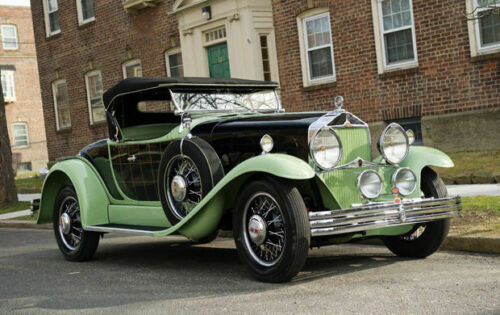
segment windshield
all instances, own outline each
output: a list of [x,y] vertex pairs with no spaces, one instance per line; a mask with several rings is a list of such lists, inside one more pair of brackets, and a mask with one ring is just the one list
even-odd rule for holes
[[186,112],[229,111],[276,111],[280,109],[279,101],[274,90],[265,90],[248,93],[238,93],[235,90],[229,91],[220,90],[208,93],[198,92],[194,93],[178,91],[172,91],[172,97],[176,106],[179,111]]

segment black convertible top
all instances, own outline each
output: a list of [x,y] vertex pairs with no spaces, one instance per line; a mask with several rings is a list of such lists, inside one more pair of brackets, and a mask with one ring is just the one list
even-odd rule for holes
[[274,82],[240,79],[226,79],[216,78],[194,77],[163,77],[159,78],[128,78],[123,80],[108,90],[103,95],[103,100],[105,108],[108,109],[110,105],[116,97],[140,91],[151,90],[162,88],[183,88],[195,90],[201,90],[227,88],[240,88],[254,90],[274,88],[278,86],[278,84]]

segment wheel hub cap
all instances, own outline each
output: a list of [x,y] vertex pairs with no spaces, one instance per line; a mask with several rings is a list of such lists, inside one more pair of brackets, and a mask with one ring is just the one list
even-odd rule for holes
[[172,195],[176,201],[182,201],[185,199],[186,195],[186,187],[187,187],[185,179],[181,176],[177,175],[172,179],[171,188]]
[[250,218],[248,226],[248,231],[251,241],[258,246],[262,244],[266,238],[267,230],[265,221],[263,220],[261,216],[257,215],[254,215]]
[[60,217],[60,224],[63,234],[68,235],[70,231],[71,227],[71,219],[68,213],[63,213]]

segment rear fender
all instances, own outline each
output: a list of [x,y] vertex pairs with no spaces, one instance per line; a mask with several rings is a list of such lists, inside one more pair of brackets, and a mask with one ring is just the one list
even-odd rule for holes
[[43,184],[39,211],[38,224],[49,223],[53,221],[53,213],[57,196],[60,190],[67,185],[73,185],[78,196],[82,226],[105,224],[109,223],[108,214],[109,197],[108,192],[101,178],[91,164],[86,160],[80,157],[75,157],[58,162],[52,167]]

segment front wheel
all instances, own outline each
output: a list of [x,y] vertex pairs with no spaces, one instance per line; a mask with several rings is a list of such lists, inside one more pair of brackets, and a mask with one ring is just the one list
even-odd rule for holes
[[79,204],[78,198],[73,186],[69,185],[60,190],[56,199],[53,216],[53,225],[55,235],[59,248],[66,260],[73,261],[83,261],[91,259],[97,249],[100,235],[95,232],[85,231],[82,226]]
[[[407,234],[398,236],[389,236],[382,238],[385,245],[395,254],[401,257],[424,258],[432,254],[438,250],[449,232],[450,224],[450,219],[444,219],[415,225],[413,229]],[[427,198],[433,197],[438,198],[447,197],[447,192],[446,187],[440,177],[433,171],[429,168],[425,168],[422,172],[421,183],[421,190]]]
[[299,192],[296,188],[280,182],[272,178],[252,182],[241,192],[233,217],[233,233],[239,256],[253,276],[262,282],[284,282],[289,280],[301,270],[306,260],[310,243],[310,234],[308,217],[305,205]]

